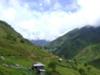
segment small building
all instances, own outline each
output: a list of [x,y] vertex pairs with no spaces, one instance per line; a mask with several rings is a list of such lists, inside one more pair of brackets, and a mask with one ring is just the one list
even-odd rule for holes
[[34,70],[35,71],[37,75],[45,75],[45,67],[44,69],[45,65],[41,63],[37,63],[32,65],[32,70]]

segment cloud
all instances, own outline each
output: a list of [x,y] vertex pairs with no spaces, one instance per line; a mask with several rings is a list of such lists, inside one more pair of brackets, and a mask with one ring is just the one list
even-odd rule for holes
[[[61,0],[28,0],[30,1],[26,0],[0,0],[0,19],[7,21],[13,28],[22,34],[25,38],[32,39],[41,39],[52,40],[62,35],[75,28],[85,26],[83,25],[89,24],[91,25],[95,25],[96,22],[99,21],[100,15],[100,0],[66,0],[62,0],[62,3]],[[41,8],[41,9],[39,8],[40,6]],[[47,8],[48,6],[48,10]]]

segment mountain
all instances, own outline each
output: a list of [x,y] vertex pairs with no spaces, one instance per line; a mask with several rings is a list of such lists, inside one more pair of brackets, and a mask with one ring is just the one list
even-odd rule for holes
[[73,30],[64,35],[53,41],[49,43],[46,47],[46,49],[48,49],[54,53],[62,57],[64,57],[68,59],[72,58],[84,50],[84,48],[85,48],[91,45],[95,44],[99,44],[100,42],[100,27],[95,27],[87,25],[88,26],[83,27],[79,29],[79,28]]
[[72,66],[74,69],[79,71],[80,75],[99,75],[100,73],[100,29],[99,25],[98,27],[88,26],[86,26],[79,29],[80,28],[78,28],[71,31],[66,34],[51,42],[47,45],[46,44],[45,48],[57,55],[66,59],[70,64],[73,63]]
[[[0,21],[0,75],[36,75],[34,70],[31,69],[32,65],[33,64],[37,62],[40,62],[44,64],[45,66],[46,74],[44,75],[80,75],[80,72],[79,71],[74,69],[73,67],[72,69],[72,62],[71,64],[66,62],[67,61],[63,59],[63,60],[59,62],[59,60],[58,62],[59,57],[52,54],[53,53],[48,52],[42,48],[38,46],[34,45],[29,41],[26,39],[25,39],[18,33],[7,23],[3,21]],[[95,70],[94,74],[96,72]],[[97,75],[99,75],[98,73]]]
[[[0,21],[0,75],[30,75],[32,74],[28,74],[28,68],[30,68],[33,63],[37,62],[41,62],[45,64],[48,64],[51,59],[52,61],[54,57],[55,59],[54,55],[50,54],[39,47],[34,45],[26,39],[25,39],[18,33],[7,23],[3,21]],[[20,68],[18,69],[16,68],[21,67],[21,70]],[[46,59],[46,63],[45,61]]]
[[50,41],[42,40],[31,40],[32,43],[38,46],[44,46],[48,44],[49,42]]

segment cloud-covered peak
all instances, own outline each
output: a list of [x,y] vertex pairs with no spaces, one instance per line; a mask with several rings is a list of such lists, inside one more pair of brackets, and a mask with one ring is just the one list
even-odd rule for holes
[[97,9],[100,9],[100,0],[0,0],[0,19],[7,21],[10,24],[19,32],[26,38],[31,39],[41,39],[52,40],[77,27],[81,27],[87,24],[94,25],[97,21],[99,22],[100,15],[100,11]]

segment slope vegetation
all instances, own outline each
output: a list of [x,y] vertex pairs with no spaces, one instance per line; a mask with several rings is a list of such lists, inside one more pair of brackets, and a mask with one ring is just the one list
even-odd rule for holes
[[88,46],[93,44],[97,44],[100,43],[100,27],[85,26],[85,27],[79,29],[75,29],[64,35],[65,36],[60,37],[57,39],[48,44],[46,48],[53,51],[54,53],[60,56],[64,57],[68,59],[72,58],[82,51],[83,49],[84,48]]
[[[32,64],[38,62],[40,62],[46,65],[45,67],[46,71],[46,75],[68,75],[66,74],[73,75],[80,75],[80,73],[72,68],[71,67],[67,67],[67,66],[71,66],[69,63],[68,65],[64,59],[63,61],[59,63],[58,60],[59,57],[55,56],[51,53],[46,52],[43,48],[36,46],[31,43],[27,40],[25,39],[18,33],[12,28],[11,29],[10,25],[3,21],[0,21],[0,75],[36,75],[34,71],[32,70],[31,69]],[[53,62],[55,63],[52,63]],[[54,70],[55,69],[57,70]]]

